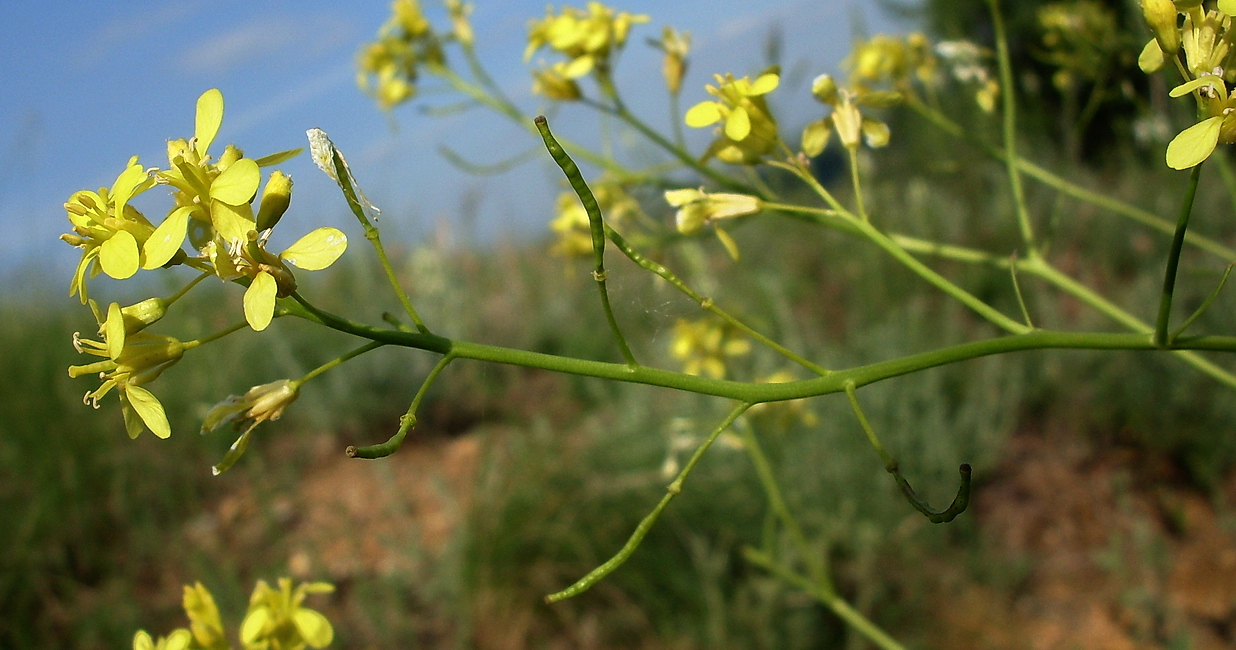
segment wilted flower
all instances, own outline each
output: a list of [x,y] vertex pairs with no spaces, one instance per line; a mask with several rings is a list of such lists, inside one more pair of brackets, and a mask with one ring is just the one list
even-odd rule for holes
[[300,382],[284,379],[253,387],[242,396],[232,395],[210,409],[202,424],[202,434],[230,424],[238,428],[248,425],[232,445],[222,461],[211,470],[217,475],[228,469],[243,455],[249,443],[251,433],[263,422],[279,419],[287,408],[298,398]]
[[689,32],[680,32],[669,26],[664,26],[661,40],[649,40],[650,44],[662,50],[664,54],[662,70],[669,92],[676,95],[681,91],[681,84],[687,70],[687,56],[690,49],[691,37]]

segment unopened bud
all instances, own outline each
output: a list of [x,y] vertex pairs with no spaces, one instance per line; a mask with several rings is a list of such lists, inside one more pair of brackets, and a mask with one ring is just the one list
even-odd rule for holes
[[1180,32],[1177,24],[1178,10],[1177,5],[1170,0],[1142,0],[1141,5],[1144,17],[1152,31],[1163,52],[1169,55],[1173,55],[1180,49]]
[[824,74],[815,78],[812,85],[812,93],[815,98],[826,104],[834,104],[837,100],[837,86],[831,75]]
[[163,298],[153,297],[120,309],[126,334],[133,334],[138,332],[158,321],[166,314],[167,303]]
[[291,177],[280,171],[276,170],[271,175],[264,189],[256,221],[256,227],[258,231],[264,231],[275,226],[290,205],[290,198],[293,183]]

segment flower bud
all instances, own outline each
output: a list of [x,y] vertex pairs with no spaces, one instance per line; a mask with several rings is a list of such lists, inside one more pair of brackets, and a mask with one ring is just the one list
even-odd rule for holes
[[289,207],[291,191],[293,183],[291,177],[276,169],[271,175],[264,189],[256,221],[256,230],[261,231],[273,228]]
[[815,78],[812,85],[812,93],[815,98],[825,104],[834,104],[837,100],[837,86],[835,81],[831,75],[824,74]]
[[166,300],[157,297],[153,297],[130,306],[122,308],[120,312],[123,319],[125,334],[134,334],[157,322],[166,314],[167,306]]
[[1164,53],[1173,55],[1180,49],[1180,32],[1177,24],[1178,10],[1176,5],[1170,0],[1142,0],[1141,5],[1144,17]]

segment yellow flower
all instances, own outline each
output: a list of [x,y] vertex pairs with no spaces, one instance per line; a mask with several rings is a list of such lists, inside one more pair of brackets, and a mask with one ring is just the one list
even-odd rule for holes
[[193,638],[189,630],[182,628],[178,628],[167,637],[159,637],[156,641],[146,631],[140,630],[136,633],[133,642],[133,650],[190,650]]
[[[445,59],[440,40],[423,14],[418,0],[396,0],[392,4],[392,15],[380,30],[376,41],[363,47],[357,58],[357,83],[361,90],[374,98],[382,110],[389,110],[415,96],[415,85],[421,65],[432,68],[444,65]],[[456,37],[461,42],[472,37],[466,17],[471,5],[462,5],[456,0],[448,0]]]
[[1196,91],[1200,97],[1201,108],[1208,117],[1178,134],[1167,146],[1166,161],[1170,168],[1182,170],[1196,166],[1209,157],[1220,142],[1230,144],[1236,141],[1236,96],[1231,96],[1225,82],[1220,76],[1204,75],[1195,80],[1179,85],[1170,92],[1171,97],[1185,96]]
[[115,279],[125,279],[135,274],[139,268],[156,268],[168,260],[155,260],[146,254],[144,248],[156,228],[127,201],[154,186],[155,182],[134,156],[110,189],[100,187],[97,192],[86,190],[75,192],[64,205],[74,232],[60,236],[62,240],[84,250],[71,282],[70,295],[79,295],[83,305],[87,300],[86,276],[95,277],[100,271]]
[[285,262],[305,270],[320,270],[329,267],[346,251],[347,236],[337,228],[323,227],[311,231],[276,256],[264,249],[269,230],[259,236],[256,231],[251,231],[248,244],[237,248],[240,253],[231,255],[227,263],[230,272],[238,276],[246,276],[251,280],[244,296],[244,312],[247,321],[255,331],[263,331],[272,320],[276,298],[286,297],[296,290],[297,286],[294,276]]
[[693,375],[705,375],[715,378],[722,378],[726,372],[726,358],[744,355],[750,351],[750,344],[746,339],[740,338],[731,328],[712,320],[691,321],[680,319],[676,324],[671,350],[672,355],[683,363],[685,373]]
[[688,126],[701,128],[720,122],[716,138],[702,159],[706,160],[713,156],[730,164],[756,164],[767,154],[772,153],[779,139],[776,123],[763,97],[778,87],[781,78],[775,69],[762,74],[753,81],[745,77],[736,80],[732,74],[715,75],[717,86],[707,85],[707,91],[719,100],[698,103],[686,112],[685,121]]
[[328,619],[319,612],[301,606],[307,595],[331,593],[335,587],[326,583],[302,583],[293,590],[291,578],[279,578],[279,590],[272,589],[263,581],[259,581],[251,597],[248,612],[241,626],[241,640],[247,650],[312,647],[321,649],[333,641],[333,629]]
[[[623,48],[633,25],[648,22],[649,16],[615,11],[599,2],[588,2],[587,11],[565,6],[557,15],[550,6],[544,19],[529,21],[528,44],[523,57],[526,63],[540,48],[547,47],[567,57],[566,61],[555,67],[554,75],[569,80],[575,80],[593,72],[606,92],[612,92],[610,76],[612,54]],[[541,84],[533,88],[538,93],[555,87]]]
[[867,105],[877,109],[897,104],[902,97],[897,91],[871,91],[839,89],[830,75],[821,75],[813,81],[813,94],[817,100],[833,107],[831,114],[820,120],[808,124],[803,131],[801,143],[803,152],[809,156],[819,155],[825,148],[832,132],[836,131],[843,145],[852,150],[857,149],[864,140],[869,147],[878,148],[887,145],[890,135],[889,127],[883,122],[862,114],[858,105]]
[[533,71],[534,80],[533,87],[533,92],[551,99],[559,101],[576,101],[582,97],[582,91],[574,79],[567,63],[563,62],[558,62],[547,68],[543,68]]
[[99,374],[103,382],[99,388],[87,394],[84,401],[98,409],[99,401],[113,389],[117,389],[128,435],[135,439],[146,427],[161,439],[170,436],[170,427],[163,406],[153,394],[142,386],[153,381],[182,357],[185,346],[175,338],[139,331],[145,324],[128,322],[117,303],[110,304],[105,318],[91,301],[91,306],[100,325],[99,331],[102,341],[81,338],[79,333],[74,333],[73,342],[77,352],[104,358],[104,360],[78,366],[69,366],[69,375],[73,378],[88,374]]
[[279,419],[287,408],[298,398],[300,382],[284,379],[250,388],[243,396],[232,395],[210,409],[201,425],[203,434],[229,424],[238,427],[249,424],[231,447],[221,462],[212,468],[212,472],[217,475],[228,469],[243,455],[249,443],[251,433],[263,422]]
[[[261,167],[277,164],[298,154],[300,149],[279,152],[256,160],[245,157],[242,151],[229,144],[217,161],[208,153],[222,122],[224,111],[223,95],[215,88],[202,94],[197,101],[194,138],[188,141],[181,139],[168,141],[169,170],[156,172],[157,182],[172,186],[175,206],[147,242],[148,264],[163,264],[177,253],[190,233],[189,225],[192,221],[201,227],[193,231],[192,243],[200,250],[214,240],[222,247],[237,246],[247,240],[249,232],[258,228],[251,204],[255,198],[261,181]],[[272,225],[282,213],[270,206],[266,218]],[[290,179],[285,189],[277,180],[274,187],[290,190]],[[266,191],[275,194],[272,187],[269,183]],[[226,279],[226,273],[216,273]]]
[[212,595],[199,581],[192,586],[185,585],[182,603],[190,622],[190,626],[195,648],[202,650],[230,650],[231,646],[227,640],[219,612]]

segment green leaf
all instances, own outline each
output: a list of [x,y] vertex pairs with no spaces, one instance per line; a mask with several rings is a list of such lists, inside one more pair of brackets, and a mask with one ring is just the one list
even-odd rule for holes
[[329,267],[343,254],[347,247],[347,237],[341,230],[329,227],[321,227],[303,236],[278,256],[303,270],[319,270]]

